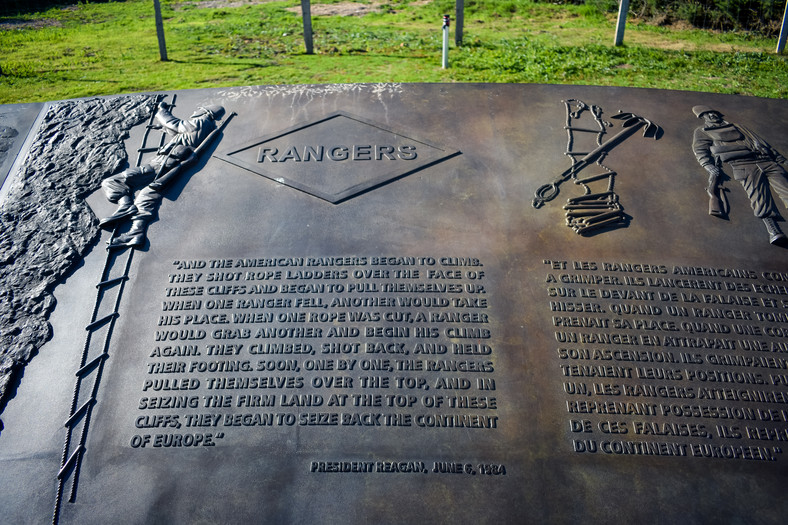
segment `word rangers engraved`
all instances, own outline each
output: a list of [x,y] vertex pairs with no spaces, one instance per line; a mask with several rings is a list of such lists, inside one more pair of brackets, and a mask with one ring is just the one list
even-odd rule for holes
[[219,158],[280,183],[335,204],[415,172],[459,154],[442,146],[390,131],[376,124],[342,112],[338,112],[316,121],[303,124],[271,136],[259,138],[223,154]]
[[379,160],[413,160],[417,158],[417,147],[413,145],[402,145],[397,147],[389,145],[368,145],[338,146],[289,146],[281,153],[277,147],[259,147],[258,162],[285,162],[289,161],[298,162],[321,162],[325,160],[340,161],[351,160],[356,161]]

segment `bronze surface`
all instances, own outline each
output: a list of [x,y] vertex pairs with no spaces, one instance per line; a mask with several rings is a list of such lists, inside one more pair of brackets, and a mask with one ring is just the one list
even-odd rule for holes
[[[195,163],[166,188],[157,219],[147,227],[147,244],[134,252],[101,376],[73,501],[70,482],[57,517],[60,523],[528,523],[714,522],[781,523],[788,509],[781,491],[788,474],[783,442],[788,439],[788,250],[776,246],[728,167],[723,164],[726,217],[709,216],[708,175],[693,155],[694,105],[707,105],[763,137],[777,152],[788,152],[786,101],[672,91],[545,85],[383,85],[253,87],[177,92],[177,116],[210,103],[238,113]],[[52,520],[69,406],[110,232],[54,290],[58,303],[50,319],[53,337],[30,362],[3,414],[0,436],[0,521],[35,524]],[[567,140],[567,105],[573,99],[598,109],[604,132]],[[363,122],[301,135],[297,131],[338,115]],[[86,199],[99,219],[116,207],[97,192]],[[535,209],[534,192],[559,178],[558,193]],[[134,127],[125,145],[130,153],[138,147],[145,129]],[[244,148],[244,167],[231,159]],[[631,126],[621,141],[602,146]],[[637,122],[611,117],[628,112]],[[259,151],[273,140],[278,151]]]

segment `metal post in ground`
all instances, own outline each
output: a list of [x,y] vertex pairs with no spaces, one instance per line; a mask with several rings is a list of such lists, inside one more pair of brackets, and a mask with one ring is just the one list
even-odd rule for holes
[[311,15],[311,9],[310,0],[301,0],[302,15],[303,21],[304,37],[306,52],[306,54],[313,54],[313,47]]
[[463,35],[464,13],[464,0],[456,0],[455,25],[455,43],[458,47],[462,45]]
[[628,12],[629,6],[629,0],[620,0],[619,10],[618,17],[617,25],[615,37],[615,46],[619,46],[623,44],[626,20]]
[[443,24],[442,28],[443,32],[443,40],[442,63],[442,68],[444,69],[448,68],[448,57],[449,37],[449,33],[450,15],[443,15]]
[[788,1],[786,1],[786,6],[783,17],[782,22],[781,28],[778,40],[776,51],[779,54],[783,52],[788,38]]
[[160,3],[159,0],[154,0],[155,21],[158,41],[160,56],[160,61],[168,61],[163,25]]

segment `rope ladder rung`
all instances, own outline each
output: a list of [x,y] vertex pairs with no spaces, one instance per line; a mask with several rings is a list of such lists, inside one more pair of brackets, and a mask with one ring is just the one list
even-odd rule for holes
[[74,412],[64,424],[65,427],[71,427],[74,422],[95,402],[95,398],[92,397],[87,401],[78,409]]
[[113,285],[128,279],[128,275],[123,275],[118,277],[106,280],[101,282],[96,285],[96,288],[107,287],[109,287]]
[[81,368],[76,372],[76,376],[80,377],[86,376],[88,372],[89,372],[98,364],[104,359],[108,358],[110,356],[106,353],[102,353],[97,356],[92,360]]
[[60,470],[57,475],[57,479],[63,480],[66,475],[76,463],[79,456],[84,451],[84,447],[81,445],[79,445],[72,454]]
[[114,312],[107,315],[102,318],[95,321],[87,326],[86,329],[88,331],[92,331],[96,328],[104,324],[110,320],[119,316],[118,312]]

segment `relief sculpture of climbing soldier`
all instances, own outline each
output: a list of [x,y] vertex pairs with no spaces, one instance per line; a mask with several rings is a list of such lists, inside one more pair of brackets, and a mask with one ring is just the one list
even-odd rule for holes
[[[118,249],[108,251],[101,277],[90,323],[86,328],[86,336],[76,380],[69,416],[65,423],[66,432],[60,466],[52,524],[58,525],[64,497],[68,491],[68,502],[75,503],[81,465],[85,454],[89,424],[95,407],[104,364],[110,356],[112,334],[119,315],[119,306],[135,250],[146,243],[146,225],[152,220],[161,202],[163,190],[189,165],[195,162],[201,153],[224,128],[236,113],[232,112],[217,125],[225,112],[223,107],[215,105],[201,106],[185,121],[171,115],[172,104],[158,102],[157,112],[150,114],[135,166],[102,180],[102,187],[109,201],[119,204],[117,210],[110,216],[99,222],[102,227],[113,230],[108,249],[127,247],[133,248],[125,251]],[[154,129],[162,131],[157,147],[148,147],[149,132]],[[132,221],[129,231],[118,236],[118,226],[127,220]],[[143,154],[155,154],[148,163],[142,162]],[[152,102],[160,100],[158,96]]]
[[109,242],[110,248],[127,246],[137,248],[144,245],[146,238],[146,227],[153,217],[161,201],[163,188],[176,177],[181,170],[196,160],[201,145],[207,144],[213,132],[217,130],[216,121],[221,119],[225,111],[223,107],[216,105],[201,106],[186,120],[178,119],[170,113],[171,106],[165,102],[160,102],[156,115],[157,124],[172,138],[157,151],[155,156],[149,163],[127,169],[102,181],[103,190],[109,201],[120,205],[114,213],[100,221],[101,228],[112,229],[119,223],[127,219],[131,219],[131,227],[128,232],[114,237]]
[[786,158],[774,149],[763,139],[745,127],[724,121],[722,113],[707,106],[700,105],[692,108],[693,113],[704,120],[704,124],[695,130],[692,146],[696,159],[709,175],[708,188],[710,199],[709,214],[720,217],[726,216],[721,184],[723,162],[727,163],[732,171],[733,179],[741,183],[750,201],[755,216],[763,220],[769,236],[770,243],[783,246],[788,245],[788,238],[781,230],[776,221],[781,218],[772,194],[776,193],[788,208],[788,172],[786,172]]

